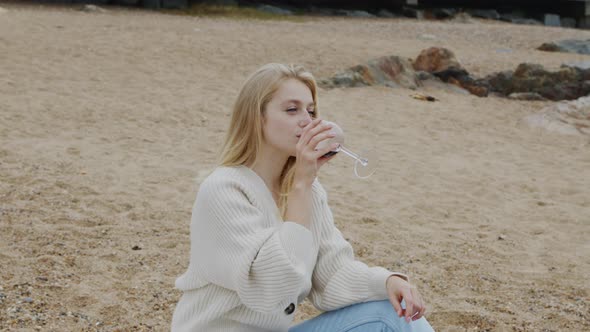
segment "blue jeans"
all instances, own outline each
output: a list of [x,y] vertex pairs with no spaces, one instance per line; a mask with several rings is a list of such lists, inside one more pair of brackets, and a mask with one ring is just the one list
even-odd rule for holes
[[[356,304],[332,311],[326,312],[314,318],[310,319],[290,328],[288,332],[435,332],[424,317],[418,320],[407,323],[403,317],[399,318],[391,303],[387,300],[375,301]],[[405,308],[405,303],[402,302],[402,307]]]

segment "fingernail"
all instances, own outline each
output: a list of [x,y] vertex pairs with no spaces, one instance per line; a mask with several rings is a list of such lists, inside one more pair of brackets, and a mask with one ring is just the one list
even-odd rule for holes
[[340,145],[339,143],[333,143],[331,146],[332,149],[338,148]]

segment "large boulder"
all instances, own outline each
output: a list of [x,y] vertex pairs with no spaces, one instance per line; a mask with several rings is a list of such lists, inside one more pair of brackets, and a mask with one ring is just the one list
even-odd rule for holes
[[590,97],[583,97],[576,100],[557,103],[544,109],[539,113],[528,116],[523,119],[526,124],[533,127],[539,127],[547,130],[564,134],[579,135],[581,134],[590,136]]
[[451,68],[459,69],[463,69],[456,58],[453,52],[448,49],[436,47],[432,47],[421,51],[418,57],[414,60],[413,65],[414,70],[420,71],[424,71],[432,73],[443,71],[447,70]]
[[484,97],[488,95],[488,89],[486,85],[479,82],[471,77],[469,73],[462,66],[456,58],[454,54],[451,50],[444,48],[432,47],[422,51],[413,63],[413,68],[418,71],[422,71],[430,73],[442,80],[442,81],[456,85],[464,89],[477,96]]
[[537,93],[543,97],[552,100],[572,100],[590,94],[590,70],[564,66],[557,71],[551,72],[544,69],[543,66],[536,64],[523,63],[518,66],[514,72],[506,71],[494,74],[487,77],[483,80],[489,87],[493,91],[507,96],[513,93]]
[[544,43],[536,49],[540,50],[552,52],[563,52],[583,54],[590,54],[590,39],[584,40],[578,40],[570,39],[568,40],[564,40],[553,42]]
[[318,80],[319,85],[326,88],[343,87],[355,87],[376,85],[380,85],[392,87],[403,87],[413,89],[418,88],[419,82],[409,60],[396,56],[384,56],[350,68],[338,73],[330,78]]

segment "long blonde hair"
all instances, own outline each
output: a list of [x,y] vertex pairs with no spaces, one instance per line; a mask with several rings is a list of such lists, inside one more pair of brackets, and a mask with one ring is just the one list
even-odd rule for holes
[[[262,127],[266,105],[272,98],[282,82],[288,79],[294,78],[306,85],[311,91],[315,108],[314,118],[318,116],[317,87],[313,75],[301,66],[270,63],[261,67],[247,78],[235,102],[229,127],[220,155],[220,166],[232,166],[245,165],[250,167],[256,163],[263,140],[263,134]],[[293,185],[295,157],[291,156],[284,166],[280,178],[279,209],[281,216],[285,218],[287,207],[287,197]]]

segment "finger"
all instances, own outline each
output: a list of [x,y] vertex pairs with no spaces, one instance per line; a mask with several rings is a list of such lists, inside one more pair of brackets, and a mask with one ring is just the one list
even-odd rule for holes
[[336,149],[341,144],[337,143],[331,143],[326,146],[319,149],[318,150],[314,150],[313,155],[313,159],[318,160],[323,156],[328,153]]
[[318,146],[319,143],[328,139],[336,137],[335,133],[331,132],[322,132],[322,133],[315,135],[310,141],[308,146],[312,147],[315,151],[319,151]]
[[390,301],[399,317],[402,317],[403,312],[402,309],[401,304],[396,297],[390,295]]
[[314,136],[310,136],[310,130],[311,130],[317,126],[322,122],[322,120],[318,118],[319,119],[315,119],[308,124],[308,125],[303,128],[300,138],[299,143],[304,143],[302,144],[307,145],[307,142]]
[[[311,140],[317,135],[322,132],[332,129],[332,125],[327,123],[323,123],[317,125],[309,130],[305,135],[306,136],[302,136],[303,140],[304,145],[310,145]],[[314,147],[316,146],[311,146]]]
[[425,315],[426,309],[427,308],[423,305],[420,311],[418,316],[417,316],[416,320],[421,318]]
[[413,294],[416,301],[416,307],[415,305],[416,311],[413,320],[417,320],[423,317],[425,310],[425,306],[422,298],[417,289],[413,289]]
[[406,322],[410,323],[412,317],[414,313],[414,303],[415,305],[414,299],[411,293],[410,289],[406,288],[402,292],[404,300],[406,305],[405,316]]

